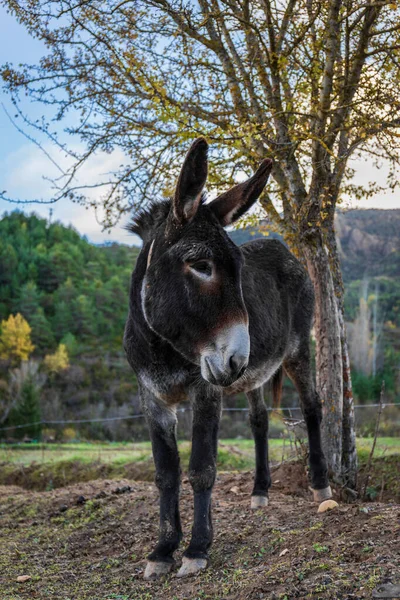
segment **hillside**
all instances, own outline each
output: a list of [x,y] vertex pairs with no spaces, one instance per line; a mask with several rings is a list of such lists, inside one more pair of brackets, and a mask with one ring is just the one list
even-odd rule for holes
[[[365,293],[370,294],[378,291],[381,317],[385,321],[391,321],[395,326],[400,327],[400,209],[390,210],[368,209],[370,210],[352,210],[345,212],[338,212],[336,219],[336,231],[342,269],[346,290],[346,310],[347,320],[354,321],[359,306],[359,299]],[[263,235],[256,229],[246,229],[244,230],[233,230],[230,234],[235,243],[241,244]],[[271,236],[281,239],[279,235],[271,232]]]
[[385,210],[371,209],[369,210],[352,210],[345,212],[338,212],[336,220],[336,228],[343,273],[345,281],[351,281],[357,279],[361,279],[365,276],[377,276],[400,277],[400,209],[394,210]]
[[60,341],[67,339],[70,346],[77,345],[86,349],[100,345],[107,348],[121,348],[121,338],[127,311],[129,280],[138,252],[137,248],[116,244],[97,246],[91,244],[71,227],[66,227],[57,222],[49,225],[46,221],[34,215],[28,216],[18,211],[4,215],[0,222],[0,320],[7,318],[10,314],[21,313],[32,327],[32,340],[35,346],[35,354],[40,355],[55,348]]
[[[335,224],[343,275],[346,282],[362,279],[366,276],[383,276],[396,277],[400,276],[400,209],[388,210],[371,209],[367,210],[355,210],[337,213]],[[263,236],[256,228],[233,230],[230,234],[235,243],[240,244]],[[283,240],[279,234],[271,232],[269,236]],[[263,222],[264,227],[268,224]]]
[[[89,421],[76,428],[66,425],[42,430],[44,439],[147,439],[146,427],[143,421],[126,420],[98,423],[95,419],[126,418],[141,412],[136,380],[126,360],[122,347],[122,338],[128,306],[130,276],[140,249],[117,244],[98,246],[92,245],[72,228],[14,211],[0,219],[0,322],[19,312],[25,317],[32,329],[31,335],[35,348],[32,356],[39,369],[36,379],[36,404],[10,415],[3,425],[34,422],[40,420],[83,419]],[[339,243],[346,285],[346,310],[349,327],[353,367],[353,383],[358,402],[376,400],[384,376],[387,396],[396,399],[399,385],[397,372],[400,354],[400,278],[398,241],[395,234],[400,217],[400,211],[352,211],[338,216]],[[55,351],[60,341],[67,346],[70,368],[48,376],[43,368],[43,356]],[[0,426],[2,419],[2,401],[15,397],[13,372],[7,361],[0,361]],[[220,428],[227,437],[250,434],[241,414],[231,413],[229,419],[225,414]],[[234,240],[240,244],[261,234],[257,231],[238,230],[230,233]],[[297,400],[292,386],[285,380],[283,405],[292,406]],[[34,428],[17,430],[11,436],[36,437],[38,431]],[[365,298],[367,326],[359,321],[360,297]],[[246,406],[245,397],[229,399],[228,406]],[[366,351],[357,358],[356,352],[362,347]],[[378,326],[379,340],[372,328]],[[371,354],[372,346],[376,350],[374,359]],[[188,425],[183,418],[183,429]]]
[[[17,211],[6,215],[0,220],[0,321],[19,311],[31,325],[35,353],[40,355],[55,348],[67,335],[70,345],[76,344],[87,350],[100,345],[108,349],[120,349],[122,333],[127,312],[129,280],[139,249],[115,243],[102,246],[92,245],[72,228],[56,223],[50,224],[34,215],[27,216]],[[370,279],[369,290],[379,289],[381,309],[386,319],[400,327],[400,214],[400,210],[352,210],[338,215],[336,224],[343,274],[347,289],[346,308],[349,321],[354,320],[365,277]],[[236,243],[240,244],[261,235],[257,230],[235,230],[229,233]]]

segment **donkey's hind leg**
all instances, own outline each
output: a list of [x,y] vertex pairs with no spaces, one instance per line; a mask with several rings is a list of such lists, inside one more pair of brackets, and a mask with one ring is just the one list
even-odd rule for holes
[[321,430],[322,412],[320,399],[315,389],[311,372],[309,344],[308,339],[300,345],[295,354],[288,358],[284,362],[284,367],[286,372],[293,382],[299,394],[301,407],[306,424],[309,442],[309,461],[311,481],[315,502],[322,502],[332,497],[331,489],[329,485],[326,460],[322,449],[321,436]]
[[255,451],[256,465],[254,485],[251,500],[251,508],[255,509],[268,506],[268,490],[271,485],[271,479],[268,460],[268,412],[263,399],[263,386],[251,391],[246,394],[249,404],[250,423],[255,443]]
[[141,389],[143,407],[145,411],[151,435],[152,448],[156,471],[155,482],[159,490],[160,519],[159,540],[157,546],[148,557],[148,562],[145,570],[144,579],[155,579],[169,572],[174,566],[173,552],[178,548],[182,536],[182,532],[179,511],[180,470],[179,457],[176,439],[176,429],[177,419],[175,409],[168,407],[160,406],[157,401],[147,390]]

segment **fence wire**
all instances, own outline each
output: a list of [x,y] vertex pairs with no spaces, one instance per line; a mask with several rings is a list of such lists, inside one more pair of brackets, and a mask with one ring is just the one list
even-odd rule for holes
[[[26,428],[50,425],[68,425],[94,423],[99,423],[123,421],[145,418],[145,414],[141,413],[140,414],[134,415],[112,417],[81,419],[57,420],[42,420],[34,422],[22,424],[3,427],[0,427],[0,432]],[[278,409],[267,407],[268,412],[287,411],[301,410],[301,407],[297,405],[292,407],[282,407]],[[248,412],[250,408],[246,407],[242,408],[238,407],[227,407],[222,409],[225,412]],[[374,404],[354,405],[354,409],[365,408],[376,408],[380,406],[379,402]],[[192,412],[192,407],[185,407],[176,410],[179,413]],[[400,403],[384,403],[382,408],[395,406],[400,408]]]

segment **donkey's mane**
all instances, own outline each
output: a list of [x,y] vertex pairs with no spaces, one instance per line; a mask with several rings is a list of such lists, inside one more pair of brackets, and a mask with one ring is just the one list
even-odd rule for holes
[[152,237],[152,233],[161,223],[167,219],[171,206],[171,199],[154,201],[145,207],[139,209],[130,222],[125,228],[132,233],[137,234],[144,242],[148,241]]
[[[153,238],[154,230],[162,223],[166,221],[170,212],[172,202],[171,198],[166,200],[156,200],[151,202],[145,207],[139,209],[125,228],[127,230],[132,233],[136,234],[145,242],[146,242]],[[206,200],[206,194],[204,192],[201,198],[202,205]]]

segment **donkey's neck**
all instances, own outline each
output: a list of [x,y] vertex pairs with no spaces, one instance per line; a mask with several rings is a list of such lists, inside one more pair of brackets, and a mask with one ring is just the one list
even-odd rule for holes
[[151,345],[156,341],[159,336],[150,328],[146,320],[142,304],[142,294],[141,294],[143,283],[149,263],[151,259],[151,253],[153,245],[153,241],[148,241],[144,246],[138,257],[135,270],[132,275],[131,282],[130,305],[130,313],[134,318],[135,327],[144,339]]
[[144,246],[138,258],[135,270],[132,275],[131,283],[130,304],[130,314],[127,326],[125,342],[129,344],[129,337],[132,341],[131,348],[134,353],[138,355],[136,359],[145,364],[154,363],[160,364],[167,362],[168,364],[181,365],[187,362],[185,358],[179,353],[174,348],[169,342],[160,336],[149,326],[144,313],[141,294],[142,288],[148,265],[151,260],[151,247],[153,242],[149,241]]

